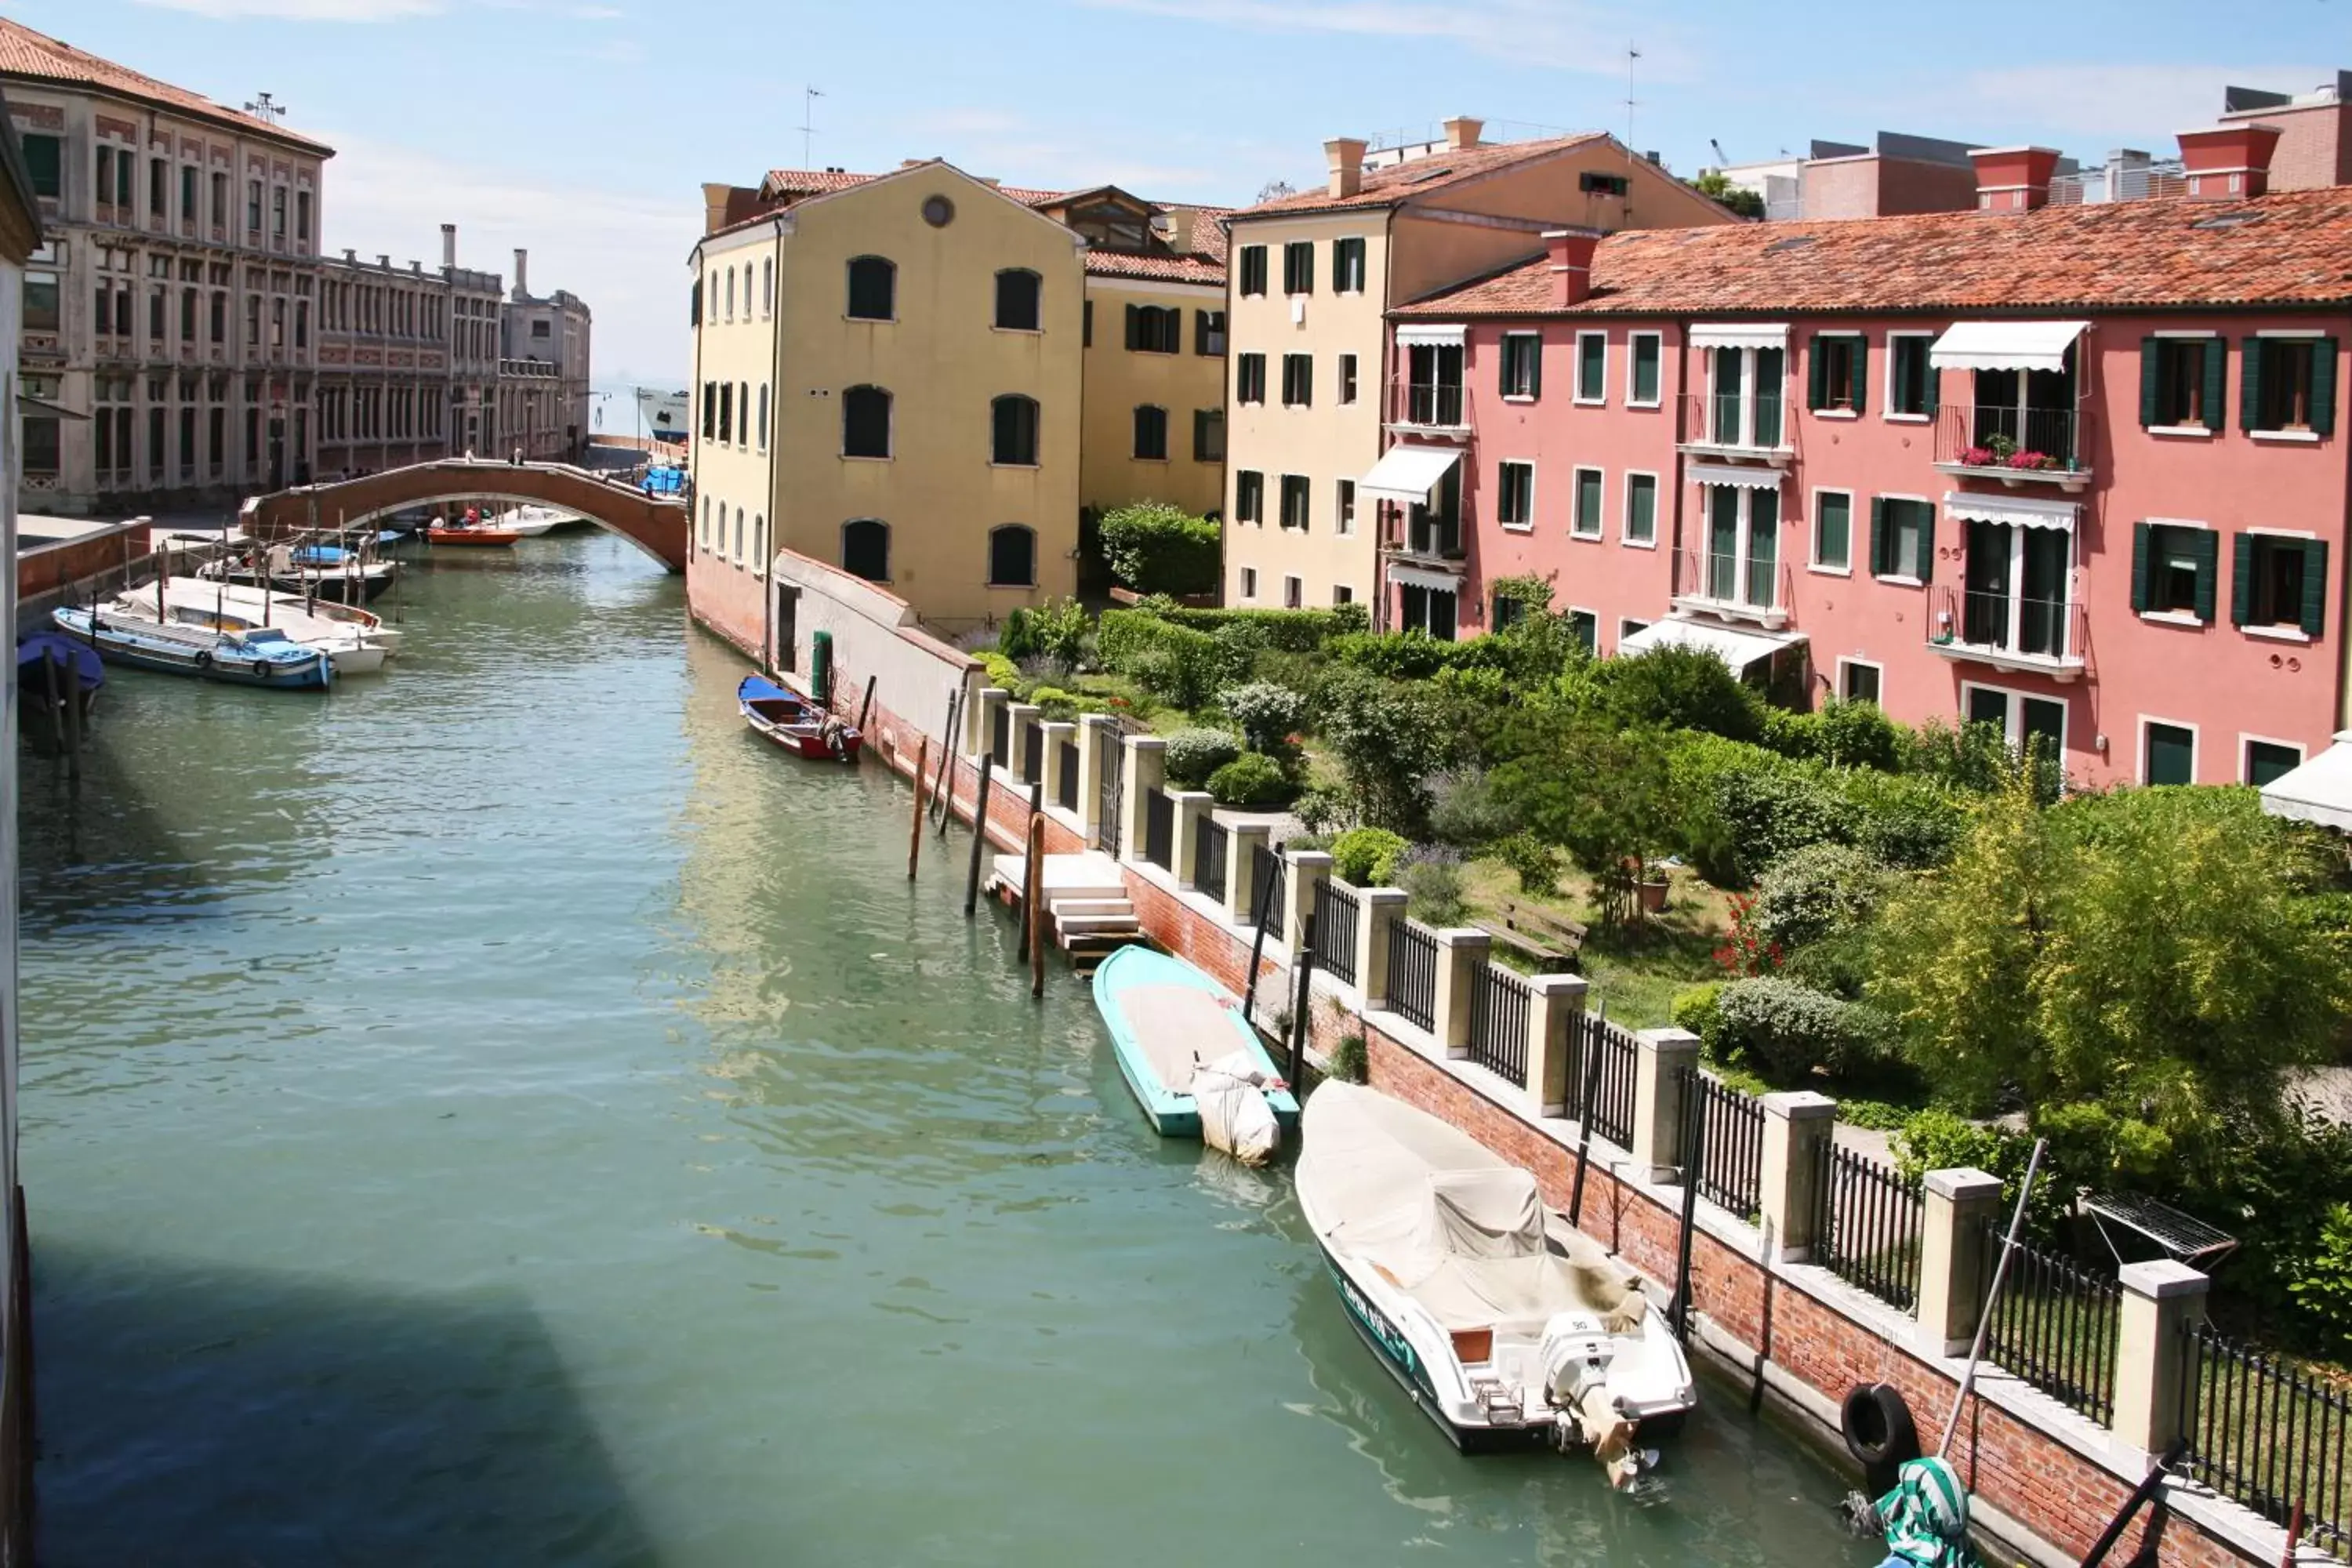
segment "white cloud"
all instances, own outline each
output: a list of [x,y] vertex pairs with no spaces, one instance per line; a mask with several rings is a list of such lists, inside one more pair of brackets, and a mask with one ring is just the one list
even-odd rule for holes
[[1688,54],[1655,16],[1570,0],[1481,0],[1475,4],[1447,3],[1444,0],[1080,0],[1094,8],[1120,10],[1259,31],[1355,35],[1381,38],[1449,41],[1481,54],[1518,63],[1622,78],[1629,43],[1642,48],[1643,74],[1653,79],[1687,75]]
[[309,22],[350,23],[382,23],[436,15],[445,9],[444,0],[139,0],[152,7],[181,11],[221,20],[257,19]]
[[[2103,139],[2102,145],[2119,137],[2125,144],[2161,153],[2176,130],[2213,122],[2221,110],[2225,86],[2239,85],[2300,93],[2333,73],[2300,66],[2223,66],[2147,64],[2024,66],[1970,73],[1951,92],[1930,94],[1943,113],[1988,125],[2024,122]],[[1976,132],[2000,139],[1998,130]]]

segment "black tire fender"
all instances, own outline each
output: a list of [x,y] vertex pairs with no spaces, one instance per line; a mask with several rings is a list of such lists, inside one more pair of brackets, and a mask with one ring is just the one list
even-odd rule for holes
[[1841,1410],[1841,1432],[1850,1455],[1864,1467],[1874,1497],[1894,1488],[1902,1465],[1921,1456],[1916,1426],[1899,1391],[1889,1384],[1874,1383],[1856,1385],[1844,1397]]

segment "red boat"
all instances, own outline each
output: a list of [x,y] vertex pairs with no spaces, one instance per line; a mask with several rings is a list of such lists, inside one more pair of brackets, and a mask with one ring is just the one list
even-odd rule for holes
[[475,526],[444,526],[425,529],[425,537],[431,544],[484,547],[511,546],[524,535],[513,531]]
[[738,689],[739,706],[748,724],[756,733],[804,758],[856,763],[862,742],[858,731],[761,676],[746,676]]

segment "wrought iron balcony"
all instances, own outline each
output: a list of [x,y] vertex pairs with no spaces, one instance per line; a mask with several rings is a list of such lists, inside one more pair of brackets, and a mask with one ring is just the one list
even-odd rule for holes
[[2042,673],[2062,681],[2076,679],[2086,668],[2088,626],[2085,606],[2064,599],[1992,591],[1938,587],[1932,589],[1925,635],[1930,649],[1948,658],[1984,664],[2003,670]]
[[1717,458],[1761,459],[1782,466],[1796,455],[1795,428],[1779,390],[1758,392],[1683,394],[1682,400],[1682,440],[1677,448],[1685,454]]
[[1465,428],[1464,388],[1459,382],[1417,383],[1405,386],[1402,417],[1395,423],[1402,426],[1431,430],[1459,430]]
[[1734,553],[1692,544],[1677,552],[1672,604],[1676,608],[1758,622],[1768,628],[1778,629],[1790,624],[1794,575],[1787,563],[1775,560],[1741,559]]
[[2017,407],[2013,405],[1955,405],[1942,407],[1937,417],[1935,463],[1937,469],[1952,475],[1998,480],[2012,489],[2029,482],[2054,484],[2071,492],[2084,489],[2092,478],[2087,448],[2087,418],[2073,408]]

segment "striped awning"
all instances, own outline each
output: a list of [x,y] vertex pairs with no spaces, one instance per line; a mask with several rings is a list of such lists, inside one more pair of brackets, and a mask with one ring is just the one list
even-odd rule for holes
[[1725,463],[1694,462],[1687,468],[1688,476],[1693,482],[1702,485],[1727,486],[1758,489],[1779,489],[1783,477],[1781,471],[1774,468]]
[[2078,504],[2027,497],[1964,492],[1947,492],[1944,498],[1945,514],[1956,520],[2050,529],[2072,532],[2082,510]]

